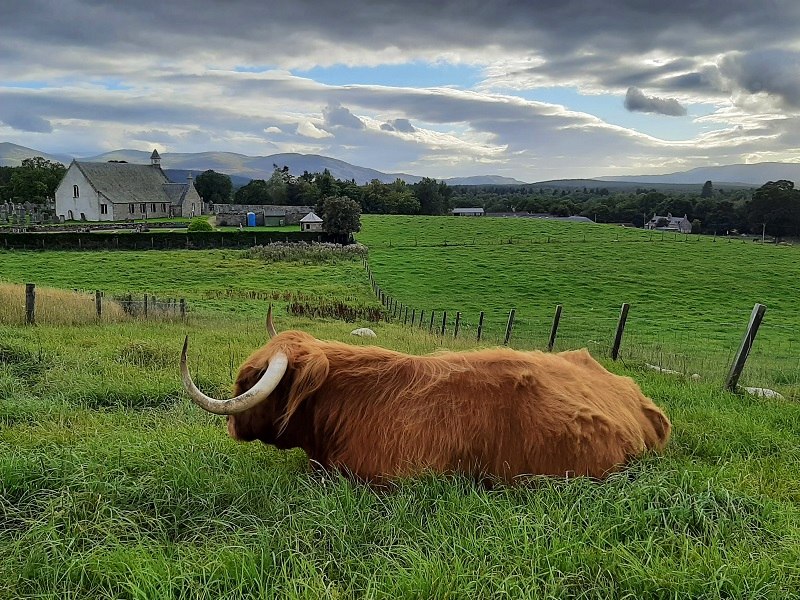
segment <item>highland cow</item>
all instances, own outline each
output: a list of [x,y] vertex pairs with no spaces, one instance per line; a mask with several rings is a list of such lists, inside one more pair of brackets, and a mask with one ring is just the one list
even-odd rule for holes
[[338,469],[358,479],[373,482],[423,473],[464,473],[482,480],[499,479],[510,483],[525,475],[580,476],[603,478],[649,450],[662,450],[669,437],[671,424],[663,412],[643,394],[632,379],[610,373],[584,349],[555,354],[498,348],[415,356],[372,346],[355,346],[333,341],[322,341],[300,331],[275,332],[270,312],[268,322],[271,340],[246,360],[238,372],[232,400],[217,400],[202,393],[192,381],[186,362],[187,338],[180,361],[184,384],[193,401],[209,412],[227,415],[228,434],[240,441],[258,440],[281,449],[302,448],[313,462],[327,469]]

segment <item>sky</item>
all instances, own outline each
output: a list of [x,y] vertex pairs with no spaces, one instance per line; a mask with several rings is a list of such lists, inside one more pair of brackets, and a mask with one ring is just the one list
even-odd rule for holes
[[287,152],[320,154],[378,170],[436,177],[502,175],[524,181],[675,172],[702,166],[771,161],[800,162],[800,2],[796,0],[670,0],[493,0],[314,1],[306,0],[128,0],[29,0],[4,2],[0,16],[0,141],[80,157],[122,148],[171,153],[224,151],[256,156]]

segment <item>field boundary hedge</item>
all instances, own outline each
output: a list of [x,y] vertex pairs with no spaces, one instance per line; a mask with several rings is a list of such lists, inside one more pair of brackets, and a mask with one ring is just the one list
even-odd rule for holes
[[317,232],[305,232],[235,231],[231,232],[164,232],[156,233],[148,232],[116,234],[110,233],[67,232],[49,233],[0,233],[0,249],[49,250],[150,250],[245,248],[277,242],[326,242],[335,241],[328,234]]

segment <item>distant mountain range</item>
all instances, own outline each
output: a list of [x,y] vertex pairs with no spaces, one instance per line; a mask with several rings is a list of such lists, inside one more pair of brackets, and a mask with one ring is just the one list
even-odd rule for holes
[[[419,182],[422,177],[405,173],[386,173],[372,169],[353,165],[346,162],[325,156],[287,153],[253,157],[240,154],[224,152],[204,152],[200,153],[163,153],[161,163],[164,170],[175,181],[184,180],[190,171],[195,175],[208,169],[230,175],[234,185],[243,185],[252,179],[267,179],[272,175],[275,165],[279,167],[287,166],[292,174],[299,175],[306,171],[313,173],[328,169],[337,179],[348,180],[354,179],[360,185],[376,179],[388,184],[399,178],[409,183]],[[54,155],[9,143],[0,143],[0,166],[18,166],[25,157],[42,156],[49,160],[69,164],[73,157],[61,155]],[[151,152],[122,149],[94,156],[74,157],[87,162],[103,162],[114,160],[143,164],[149,164]],[[491,176],[482,176],[450,178],[443,180],[450,185],[503,184],[520,184],[525,183],[512,178]]]
[[664,184],[702,184],[709,179],[717,188],[720,184],[756,186],[760,186],[769,181],[775,181],[783,179],[800,183],[800,163],[763,162],[751,164],[739,164],[696,168],[686,171],[660,175],[618,176],[596,178],[601,181]]
[[[292,174],[299,175],[305,172],[320,172],[327,168],[335,177],[345,180],[353,179],[360,185],[376,179],[388,184],[399,178],[409,183],[419,182],[423,177],[405,173],[387,173],[354,165],[326,156],[289,153],[253,157],[229,152],[205,152],[201,153],[162,153],[162,166],[173,181],[184,181],[190,171],[194,175],[209,169],[230,175],[235,186],[243,185],[252,179],[268,179],[276,166],[287,166]],[[646,185],[664,187],[702,184],[709,179],[717,187],[750,187],[762,185],[768,181],[786,179],[800,183],[800,163],[766,163],[743,164],[697,168],[682,172],[660,175],[608,176],[591,179],[561,180],[534,183],[546,187],[575,188],[605,187],[627,189]],[[47,153],[6,142],[0,144],[0,166],[19,166],[24,158],[41,156],[49,160],[69,164],[73,157],[65,155]],[[117,160],[145,164],[149,163],[151,151],[116,150],[95,156],[75,157],[81,160],[95,162]],[[450,185],[520,185],[526,182],[502,176],[480,176],[448,178],[441,180]]]

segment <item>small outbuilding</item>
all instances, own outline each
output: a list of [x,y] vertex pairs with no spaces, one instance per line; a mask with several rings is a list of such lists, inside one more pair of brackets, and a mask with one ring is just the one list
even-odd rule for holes
[[306,216],[301,219],[300,220],[301,231],[322,232],[323,230],[323,220],[313,212],[309,212]]
[[467,208],[456,208],[452,209],[452,216],[484,216],[484,209],[480,207],[471,207]]

